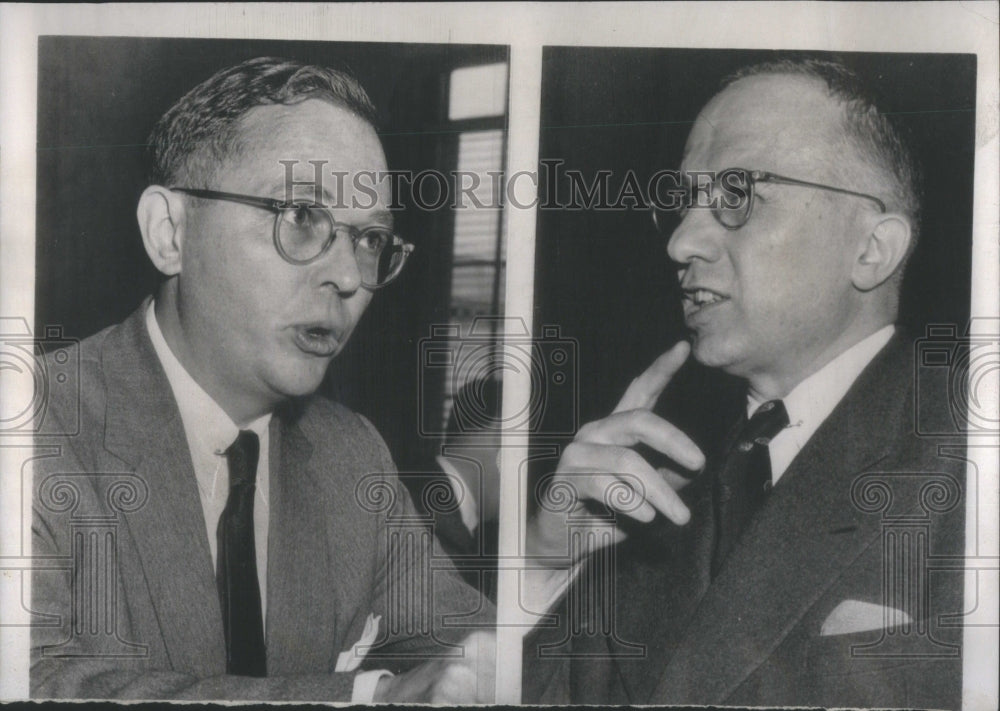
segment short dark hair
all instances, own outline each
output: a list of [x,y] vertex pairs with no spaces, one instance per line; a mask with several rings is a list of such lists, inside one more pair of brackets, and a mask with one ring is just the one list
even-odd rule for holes
[[148,146],[151,162],[150,183],[169,186],[185,183],[190,187],[210,187],[190,183],[209,181],[221,164],[239,154],[239,121],[253,108],[263,105],[292,105],[314,97],[349,110],[376,128],[377,112],[365,90],[355,78],[342,71],[282,58],[259,57],[219,71],[187,93],[160,118],[149,137]]
[[921,179],[920,170],[906,135],[878,105],[865,84],[856,73],[840,62],[808,57],[784,57],[743,68],[725,78],[722,83],[723,89],[744,78],[765,75],[789,75],[809,77],[823,82],[830,96],[836,98],[844,108],[844,125],[846,136],[856,147],[861,157],[867,160],[889,183],[885,194],[887,206],[905,213],[910,220],[912,232],[911,247],[915,244],[920,225]]

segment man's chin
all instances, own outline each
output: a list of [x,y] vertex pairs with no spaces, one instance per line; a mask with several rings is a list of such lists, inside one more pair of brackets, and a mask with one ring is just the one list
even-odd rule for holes
[[273,389],[286,398],[296,398],[308,396],[316,392],[321,386],[331,359],[317,359],[317,362],[309,364],[308,367],[291,369],[278,375],[273,382]]
[[717,335],[695,333],[691,342],[691,355],[699,363],[707,367],[725,370],[736,362],[733,344]]

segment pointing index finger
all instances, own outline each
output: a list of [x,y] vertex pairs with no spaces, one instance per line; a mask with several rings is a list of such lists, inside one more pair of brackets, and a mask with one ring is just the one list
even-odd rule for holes
[[614,413],[637,409],[652,409],[660,396],[675,374],[686,360],[690,352],[690,344],[685,341],[681,341],[656,359],[650,367],[632,381],[614,410]]

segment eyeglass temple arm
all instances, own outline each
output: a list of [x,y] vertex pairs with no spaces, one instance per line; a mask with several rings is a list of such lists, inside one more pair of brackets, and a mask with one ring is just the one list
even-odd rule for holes
[[[219,191],[196,189],[172,186],[170,190],[208,199],[219,199],[275,211],[279,211],[288,205],[284,202],[274,199],[250,196]],[[414,251],[415,245],[404,241],[401,245],[395,246],[396,249],[408,255]]]
[[169,187],[170,190],[181,192],[196,197],[208,199],[218,199],[276,211],[281,209],[287,205],[284,202],[274,199],[250,196],[219,191],[196,189],[192,189],[180,187]]
[[876,197],[871,195],[832,186],[805,181],[761,171],[757,172],[753,173],[754,180],[764,182],[771,182],[815,188],[867,199],[877,204],[881,212],[887,212],[887,208],[883,201]]

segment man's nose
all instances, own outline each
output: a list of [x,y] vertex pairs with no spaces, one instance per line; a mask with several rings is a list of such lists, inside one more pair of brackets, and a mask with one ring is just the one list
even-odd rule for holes
[[362,275],[354,251],[354,244],[350,235],[345,231],[339,229],[328,251],[320,258],[319,271],[321,282],[324,286],[329,284],[338,294],[347,295],[354,293],[362,286]]
[[667,245],[667,253],[671,260],[680,264],[688,264],[697,259],[711,262],[719,258],[722,238],[719,234],[723,229],[711,215],[709,210],[695,207],[689,209],[681,222],[671,235]]

